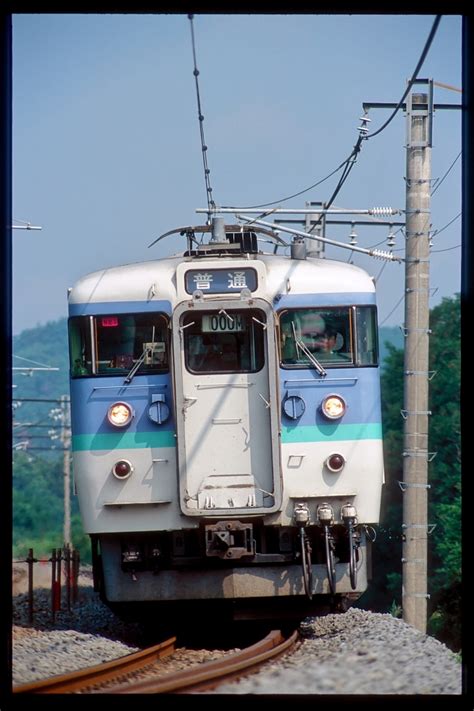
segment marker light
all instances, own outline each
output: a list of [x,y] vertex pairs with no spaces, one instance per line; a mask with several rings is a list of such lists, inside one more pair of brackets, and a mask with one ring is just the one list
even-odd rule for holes
[[117,427],[123,427],[129,424],[132,419],[134,414],[131,406],[124,402],[116,402],[109,407],[107,414],[108,419],[111,424]]
[[127,460],[119,460],[113,465],[112,472],[115,477],[121,480],[123,480],[129,477],[133,471],[133,467],[131,463]]
[[328,456],[325,462],[326,467],[332,472],[338,472],[342,470],[345,464],[345,459],[342,454],[337,453],[333,453]]
[[321,406],[322,412],[327,418],[332,419],[337,419],[341,418],[344,414],[346,410],[346,404],[343,398],[338,395],[328,395],[322,402]]

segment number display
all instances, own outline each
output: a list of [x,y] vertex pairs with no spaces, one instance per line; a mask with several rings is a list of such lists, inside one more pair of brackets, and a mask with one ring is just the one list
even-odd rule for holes
[[221,313],[222,314],[203,315],[202,320],[202,333],[241,332],[245,330],[245,326],[243,316],[242,314],[233,314],[232,316]]

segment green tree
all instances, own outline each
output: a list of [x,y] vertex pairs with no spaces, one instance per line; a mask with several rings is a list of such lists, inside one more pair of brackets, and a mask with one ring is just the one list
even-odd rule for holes
[[430,368],[434,375],[430,383],[430,397],[429,408],[431,412],[429,436],[429,449],[436,455],[430,465],[429,480],[431,487],[429,491],[429,521],[437,526],[430,535],[429,591],[431,595],[429,630],[441,640],[457,651],[460,647],[461,529],[461,462],[460,417],[460,298],[457,294],[455,298],[444,298],[441,303],[430,312],[430,324],[432,335],[430,343]]
[[[22,451],[14,454],[13,479],[13,555],[15,559],[25,558],[29,548],[33,548],[35,557],[49,557],[52,548],[63,547],[63,518],[64,514],[62,458],[48,460],[38,457],[32,457]],[[90,546],[88,536],[83,533],[76,496],[71,499],[71,526],[73,546],[79,551],[82,561],[90,562]]]
[[[428,631],[457,651],[460,645],[461,516],[460,401],[460,296],[445,299],[430,312],[430,369],[432,377],[429,386],[429,409],[432,413],[429,422],[429,451],[437,454],[429,464],[429,523],[436,525],[429,538],[428,584],[430,597]],[[364,598],[364,604],[376,609],[388,611],[391,605],[401,605],[403,496],[399,484],[403,477],[403,420],[400,412],[403,407],[403,350],[386,343],[388,350],[381,379],[385,469],[386,479],[382,499],[381,522],[374,550],[374,580],[369,592]]]

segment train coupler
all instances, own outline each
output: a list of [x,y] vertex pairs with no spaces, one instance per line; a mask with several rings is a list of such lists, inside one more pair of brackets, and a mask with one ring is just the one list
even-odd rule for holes
[[239,559],[244,556],[255,556],[255,542],[253,536],[253,528],[252,524],[243,524],[239,521],[230,520],[232,521],[220,521],[215,524],[206,524],[205,529],[206,555],[212,557],[216,556],[228,560],[232,560]]

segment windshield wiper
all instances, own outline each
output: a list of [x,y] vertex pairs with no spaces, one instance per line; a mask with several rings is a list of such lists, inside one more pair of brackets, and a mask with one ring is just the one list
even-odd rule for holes
[[124,380],[124,384],[129,384],[147,356],[152,360],[154,350],[155,340],[155,325],[152,328],[152,341],[149,348],[144,347],[143,353],[133,366]]
[[302,341],[297,337],[295,327],[293,322],[292,325],[293,334],[297,350],[300,349],[304,355],[305,355],[321,376],[327,375],[327,372],[322,366],[316,358]]
[[144,361],[147,356],[151,357],[152,349],[147,347],[143,352],[139,359],[134,364],[124,381],[126,384],[130,383],[139,368]]

